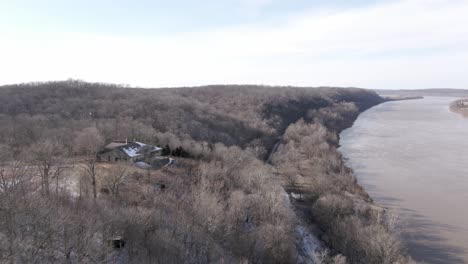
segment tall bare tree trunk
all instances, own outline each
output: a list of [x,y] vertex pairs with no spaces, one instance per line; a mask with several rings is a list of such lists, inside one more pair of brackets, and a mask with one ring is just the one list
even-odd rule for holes
[[87,164],[88,170],[87,168],[88,174],[88,175],[90,178],[93,190],[93,198],[96,199],[97,197],[97,180],[96,161],[94,158],[90,158],[87,160]]
[[43,181],[45,193],[46,196],[48,196],[50,195],[49,180],[50,166],[48,165],[47,164],[44,168]]
[[93,194],[94,199],[98,198],[97,197],[97,193],[96,180],[96,175],[94,174],[92,178]]

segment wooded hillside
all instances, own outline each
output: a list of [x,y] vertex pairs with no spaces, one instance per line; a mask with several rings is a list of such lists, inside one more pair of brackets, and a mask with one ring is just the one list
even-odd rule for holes
[[[368,203],[369,198],[359,185],[337,150],[339,131],[350,126],[360,112],[383,101],[375,92],[359,89],[246,86],[215,86],[163,89],[140,89],[70,80],[71,81],[13,85],[0,87],[0,159],[2,165],[0,191],[0,260],[8,262],[81,263],[118,261],[124,263],[305,263],[393,263],[406,261],[402,256],[402,247],[385,216],[376,216]],[[106,142],[126,139],[135,140],[186,153],[174,166],[160,171],[139,170],[124,164],[110,165],[95,163],[95,154]],[[326,246],[321,252],[304,253],[304,243],[297,227],[304,227],[322,239]],[[115,236],[122,236],[125,240],[125,248],[114,250],[107,242]],[[79,189],[79,193],[73,193],[63,184],[72,180]],[[301,194],[299,200],[287,195],[296,192]],[[163,191],[157,188],[162,181],[167,188]],[[317,226],[319,231],[314,233],[311,226]]]
[[[193,88],[163,89],[129,89],[109,84],[87,83],[79,81],[39,83],[4,86],[0,88],[0,115],[2,142],[14,148],[16,152],[43,137],[49,137],[54,134],[70,144],[75,134],[87,127],[97,126],[106,141],[125,138],[154,141],[154,134],[167,132],[177,135],[180,139],[190,138],[197,141],[204,141],[212,143],[222,143],[227,146],[237,145],[243,147],[255,146],[270,147],[272,140],[281,135],[289,124],[303,118],[310,121],[315,117],[312,111],[335,105],[355,104],[361,111],[383,100],[373,92],[357,89],[319,88],[314,89],[283,87],[245,86],[212,86]],[[340,124],[330,124],[335,131],[341,129]],[[69,144],[68,149],[73,149]]]

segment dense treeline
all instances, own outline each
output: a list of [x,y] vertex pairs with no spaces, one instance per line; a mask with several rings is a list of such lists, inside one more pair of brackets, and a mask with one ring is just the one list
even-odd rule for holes
[[[140,89],[70,80],[63,82],[35,83],[0,87],[0,157],[2,165],[0,191],[0,234],[2,239],[0,259],[9,262],[66,262],[71,263],[116,261],[134,263],[288,263],[307,262],[302,252],[297,227],[305,223],[318,225],[322,233],[321,238],[331,249],[332,258],[323,254],[313,259],[317,262],[344,263],[345,259],[351,263],[390,263],[403,262],[399,240],[392,232],[388,217],[376,212],[367,202],[368,196],[359,186],[337,150],[339,132],[350,125],[360,112],[383,101],[375,92],[359,89],[271,87],[261,86],[210,86],[194,88],[160,89]],[[116,140],[133,139],[163,147],[166,155],[179,156],[177,166],[158,171],[136,169],[127,165],[98,164],[94,155],[106,142]],[[123,250],[115,251],[107,242],[115,236],[125,236],[126,244]],[[300,199],[291,203],[284,190],[300,193]],[[167,189],[155,191],[162,180]],[[273,148],[281,137],[278,149]]]
[[[7,86],[0,87],[0,119],[2,139],[16,150],[23,149],[43,136],[52,133],[69,143],[74,133],[90,126],[97,126],[106,140],[122,138],[146,140],[152,140],[154,132],[170,132],[181,138],[186,138],[213,143],[219,142],[229,146],[254,147],[264,146],[271,147],[272,139],[280,135],[288,125],[307,115],[310,111],[319,109],[335,102],[355,102],[359,108],[366,108],[382,100],[374,93],[358,89],[319,88],[315,89],[247,86],[212,86],[196,88],[164,89],[127,89],[113,85],[68,81]],[[70,151],[72,146],[67,146]]]

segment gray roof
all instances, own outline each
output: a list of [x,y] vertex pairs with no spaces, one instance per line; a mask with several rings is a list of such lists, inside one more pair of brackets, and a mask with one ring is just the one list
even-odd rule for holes
[[106,149],[113,149],[117,147],[123,146],[129,143],[122,141],[114,141],[105,146]]

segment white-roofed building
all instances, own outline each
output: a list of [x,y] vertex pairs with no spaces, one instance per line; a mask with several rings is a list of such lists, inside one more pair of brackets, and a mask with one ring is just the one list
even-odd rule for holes
[[151,145],[135,141],[128,142],[124,141],[114,141],[109,144],[102,150],[98,152],[97,156],[98,160],[102,161],[113,162],[121,162],[119,161],[134,162],[143,161],[146,159],[160,155],[162,149],[156,146]]

